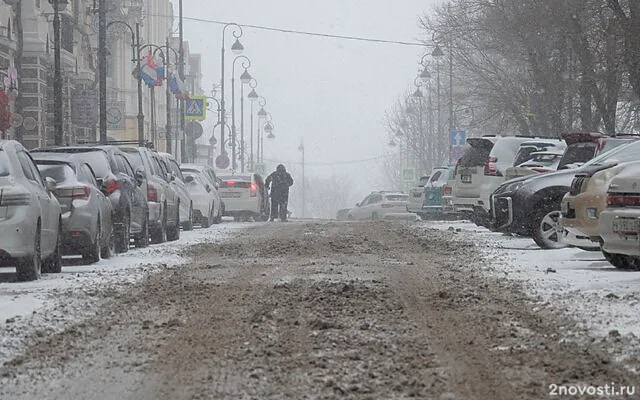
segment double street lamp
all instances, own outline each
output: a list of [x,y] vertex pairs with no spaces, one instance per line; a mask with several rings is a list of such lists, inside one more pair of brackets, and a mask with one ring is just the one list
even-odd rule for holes
[[61,70],[61,29],[60,12],[65,10],[69,0],[49,0],[54,12],[53,26],[54,32],[54,80],[53,84],[54,96],[54,142],[56,146],[62,145],[64,136],[63,129],[63,86]]
[[262,149],[263,147],[263,139],[262,141],[263,131],[262,122],[267,116],[267,112],[264,107],[266,106],[266,99],[260,95],[259,101],[260,109],[257,113],[258,119],[258,124],[257,147],[257,159],[258,163],[263,163],[262,155],[263,153]]
[[[221,126],[225,126],[226,113],[225,104],[225,34],[227,28],[232,27],[232,33],[235,39],[231,49],[234,54],[241,54],[244,48],[239,39],[242,35],[242,30],[241,26],[235,23],[229,23],[224,25],[222,32],[221,61]],[[221,149],[221,155],[226,154],[225,148],[224,129],[221,129],[221,137],[220,141]],[[235,157],[233,161],[235,164]]]
[[235,67],[237,61],[241,60],[244,71],[240,77],[241,83],[241,128],[240,149],[241,171],[243,174],[244,170],[244,99],[244,85],[249,83],[252,78],[248,71],[251,65],[251,62],[249,58],[243,55],[236,56],[232,63],[232,77],[231,81],[232,85],[232,138],[231,142],[232,146],[232,169],[236,170],[237,167],[236,162],[236,138],[235,107]]
[[257,79],[252,78],[249,83],[251,90],[247,97],[250,102],[250,152],[249,171],[254,172],[254,104],[259,98],[259,97],[255,89],[257,86]]

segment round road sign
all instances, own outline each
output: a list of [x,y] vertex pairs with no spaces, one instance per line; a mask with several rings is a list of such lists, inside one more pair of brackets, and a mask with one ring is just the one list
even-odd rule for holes
[[23,125],[24,129],[30,131],[36,128],[37,124],[37,121],[32,117],[25,117],[23,121]]
[[225,154],[221,154],[216,158],[215,163],[216,167],[220,169],[225,169],[229,167],[230,161],[229,157]]

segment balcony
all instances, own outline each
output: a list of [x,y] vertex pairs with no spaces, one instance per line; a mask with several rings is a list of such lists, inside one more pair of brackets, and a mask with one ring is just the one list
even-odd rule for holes
[[17,47],[17,42],[12,31],[6,26],[0,25],[0,46],[10,49],[13,51],[15,51]]

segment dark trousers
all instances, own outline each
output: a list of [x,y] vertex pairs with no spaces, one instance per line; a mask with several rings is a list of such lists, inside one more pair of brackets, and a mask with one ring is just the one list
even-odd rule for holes
[[282,220],[286,220],[287,218],[288,193],[281,194],[279,193],[274,193],[271,198],[271,214],[270,219],[280,218]]

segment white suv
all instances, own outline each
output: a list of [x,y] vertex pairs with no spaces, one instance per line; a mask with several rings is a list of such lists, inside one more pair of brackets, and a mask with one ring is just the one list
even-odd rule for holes
[[507,168],[512,167],[521,143],[532,140],[532,137],[505,136],[483,136],[483,137],[467,139],[467,148],[463,155],[458,161],[455,172],[455,183],[452,190],[452,201],[456,212],[465,215],[478,225],[487,226],[489,221],[490,197],[497,187],[504,182]]

